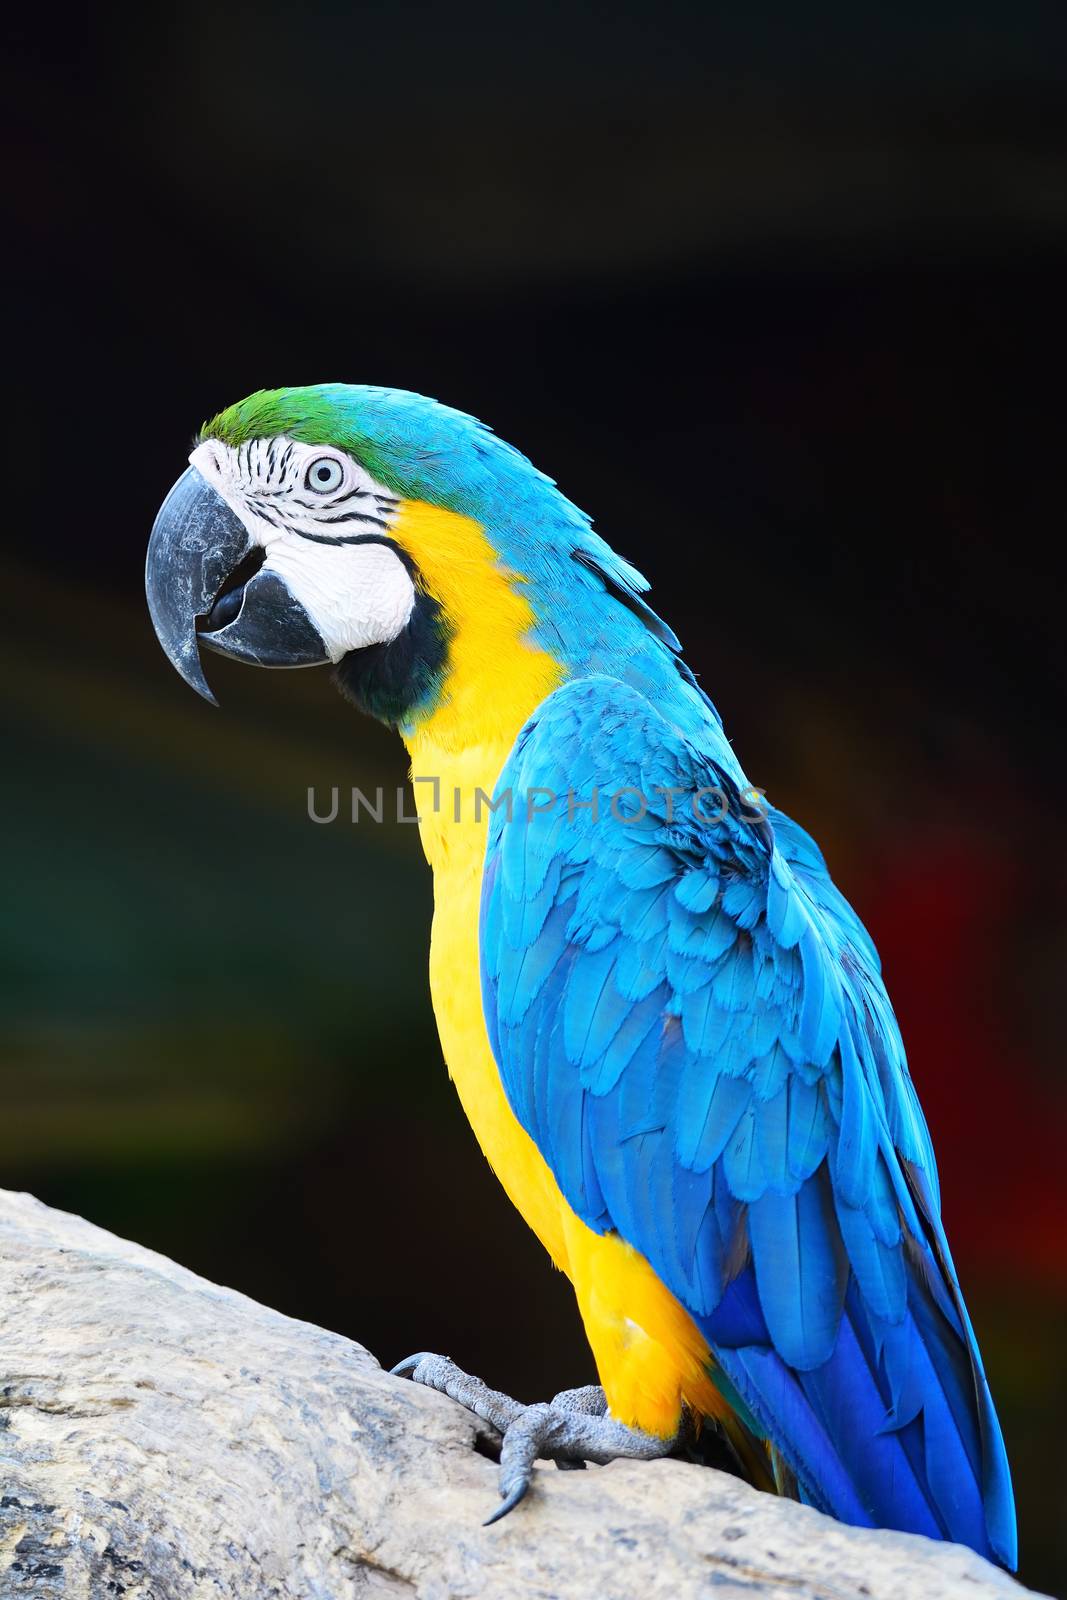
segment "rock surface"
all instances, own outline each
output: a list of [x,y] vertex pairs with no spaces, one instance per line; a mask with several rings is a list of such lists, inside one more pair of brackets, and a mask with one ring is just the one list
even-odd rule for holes
[[274,1312],[26,1195],[0,1192],[0,1595],[3,1600],[187,1600],[347,1600],[361,1596],[488,1600],[679,1600],[714,1595],[717,1600],[900,1600],[1019,1595],[1014,1582],[968,1551],[914,1537],[848,1529],[805,1508],[762,1495],[722,1473],[677,1462],[621,1463],[576,1474],[540,1468],[533,1493],[511,1517],[487,1530],[479,1524],[497,1500],[489,1430],[447,1398],[388,1376],[360,1345]]

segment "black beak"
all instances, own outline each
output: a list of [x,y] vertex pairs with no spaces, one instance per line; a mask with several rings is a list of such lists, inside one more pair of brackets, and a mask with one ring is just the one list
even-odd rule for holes
[[213,705],[217,703],[205,679],[199,657],[200,642],[223,655],[266,667],[294,667],[326,664],[329,659],[324,642],[305,611],[280,578],[270,571],[256,571],[246,582],[233,586],[231,580],[257,547],[238,516],[195,468],[189,467],[175,483],[157,514],[150,538],[146,564],[146,592],[152,623],[165,653],[186,682]]

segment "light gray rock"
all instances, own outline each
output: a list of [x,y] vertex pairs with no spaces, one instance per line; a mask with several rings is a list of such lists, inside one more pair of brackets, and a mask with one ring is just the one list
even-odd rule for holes
[[976,1600],[1022,1592],[1010,1579],[968,1551],[914,1537],[849,1529],[802,1507],[761,1494],[716,1471],[671,1461],[562,1473],[543,1466],[528,1500],[497,1527],[479,1525],[496,1502],[495,1466],[476,1446],[483,1426],[447,1398],[386,1375],[367,1351],[348,1340],[278,1314],[25,1194],[0,1194],[0,1597],[63,1600],[340,1600],[416,1596],[421,1600],[631,1600],[772,1600],[933,1600],[954,1595]]

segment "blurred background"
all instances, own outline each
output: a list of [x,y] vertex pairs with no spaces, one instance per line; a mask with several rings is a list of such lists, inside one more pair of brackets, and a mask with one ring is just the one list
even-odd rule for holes
[[210,659],[221,711],[196,701],[158,651],[142,601],[142,557],[151,520],[206,415],[260,386],[343,379],[415,388],[477,413],[534,457],[649,576],[755,782],[811,829],[876,937],[942,1165],[946,1220],[1004,1423],[1018,1484],[1024,1580],[1060,1594],[1067,1586],[1061,1439],[1067,1423],[1067,1139],[1063,490],[1067,16],[1061,4],[946,0],[888,7],[581,4],[227,6],[189,1],[132,13],[20,8],[3,97],[21,121],[9,176],[8,375],[3,738],[2,1183],[71,1209],[290,1313],[362,1339],[384,1363],[430,1347],[529,1400],[593,1377],[570,1292],[497,1188],[459,1111],[440,1059],[425,981],[431,888],[414,828],[310,824],[306,790],[404,781],[403,747],[340,701],[325,673],[259,674]]

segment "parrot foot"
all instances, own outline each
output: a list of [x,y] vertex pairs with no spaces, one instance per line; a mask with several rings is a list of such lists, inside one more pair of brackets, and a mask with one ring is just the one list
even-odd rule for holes
[[659,1438],[611,1419],[603,1392],[597,1385],[562,1391],[550,1402],[525,1406],[461,1370],[449,1358],[423,1352],[409,1357],[391,1370],[395,1374],[443,1392],[496,1428],[502,1435],[499,1484],[502,1504],[486,1519],[485,1527],[505,1516],[522,1500],[530,1486],[535,1460],[546,1459],[567,1470],[582,1469],[589,1462],[602,1465],[621,1458],[651,1460],[670,1454],[678,1438]]

